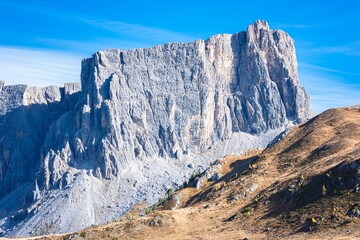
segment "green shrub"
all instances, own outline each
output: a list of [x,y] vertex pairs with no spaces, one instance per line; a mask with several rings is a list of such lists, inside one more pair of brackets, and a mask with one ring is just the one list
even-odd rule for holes
[[167,199],[170,199],[174,193],[173,189],[171,188],[169,188],[166,193],[167,195]]

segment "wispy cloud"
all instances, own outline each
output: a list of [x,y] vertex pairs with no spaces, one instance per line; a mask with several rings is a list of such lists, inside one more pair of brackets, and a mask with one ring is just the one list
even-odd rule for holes
[[358,73],[354,73],[340,70],[336,69],[323,67],[311,64],[310,64],[299,62],[299,66],[303,68],[317,70],[325,72],[336,73],[348,75],[355,76],[360,76],[360,74]]
[[308,91],[311,97],[311,105],[313,110],[318,113],[330,108],[333,108],[353,105],[360,104],[360,93],[359,86],[339,84],[330,79],[322,78],[321,77],[308,74],[302,74],[303,84]]
[[301,29],[317,27],[320,25],[316,24],[292,24],[276,23],[271,23],[271,27],[273,28],[280,29]]
[[179,42],[190,41],[195,39],[195,37],[169,30],[165,29],[157,28],[135,24],[119,21],[101,20],[97,20],[86,18],[78,18],[82,21],[88,24],[98,28],[113,32],[114,33],[131,37],[135,37],[141,39],[150,39],[158,41],[167,42],[174,41]]
[[[57,9],[43,1],[38,1],[34,0],[34,5],[29,6],[11,1],[0,1],[0,6],[15,12],[19,12],[23,14],[40,16],[45,17],[50,21],[59,22],[75,25],[80,29],[84,28],[88,31],[94,33],[85,36],[75,33],[69,34],[63,37],[56,38],[56,34],[53,36],[46,37],[46,34],[30,35],[25,45],[12,46],[5,45],[0,47],[0,79],[4,80],[9,84],[23,84],[43,86],[57,84],[61,85],[66,82],[79,81],[81,59],[85,56],[89,56],[96,51],[112,48],[131,49],[142,47],[147,47],[168,42],[175,42],[190,41],[196,39],[188,35],[165,29],[133,24],[120,21],[100,20],[96,20],[84,17],[80,17],[79,13]],[[23,48],[29,43],[39,48]],[[22,36],[15,33],[14,39]],[[29,26],[37,30],[36,26]],[[49,49],[58,49],[56,52]]]
[[80,82],[80,69],[81,57],[76,55],[47,50],[31,49],[26,49],[10,47],[0,47],[0,79],[4,80],[7,84],[25,84],[35,86],[61,85],[67,82]]
[[301,83],[305,87],[311,98],[311,106],[313,110],[319,113],[329,108],[332,108],[360,104],[360,81],[356,83],[349,83],[345,81],[340,77],[333,74],[340,73],[355,76],[351,73],[344,72],[337,70],[309,64],[299,63],[299,74]]
[[359,57],[360,55],[360,41],[356,41],[345,44],[334,46],[330,46],[310,47],[302,49],[301,48],[301,52],[305,53],[314,54],[340,54]]
[[[80,30],[85,29],[86,35],[78,34],[79,31],[71,32],[74,29],[69,28],[69,33],[59,37],[43,37],[47,34],[39,34],[37,37],[30,34],[29,42],[36,43],[40,43],[43,48],[54,48],[86,54],[90,54],[96,51],[111,48],[132,49],[142,47],[148,47],[169,42],[186,42],[195,40],[197,37],[188,34],[161,28],[125,22],[118,19],[114,20],[103,18],[98,19],[83,13],[54,7],[49,2],[38,0],[31,0],[34,4],[30,5],[26,5],[11,1],[0,1],[0,6],[3,6],[12,11],[21,13],[27,15],[45,18],[52,22],[61,22],[65,24],[70,24]],[[35,25],[27,26],[36,32],[43,33],[41,28]],[[20,36],[14,34],[15,38]],[[6,31],[0,34],[5,35]]]
[[122,40],[110,38],[97,38],[86,40],[71,40],[65,39],[43,38],[34,38],[34,42],[50,46],[57,49],[61,49],[66,52],[75,52],[79,54],[83,54],[85,56],[89,56],[97,51],[102,50],[114,48],[118,48],[124,50],[151,46],[144,42]]

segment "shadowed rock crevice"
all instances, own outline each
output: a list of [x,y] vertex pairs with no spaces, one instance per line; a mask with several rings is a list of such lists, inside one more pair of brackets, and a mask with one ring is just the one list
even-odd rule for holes
[[[24,184],[29,182],[34,183],[36,174],[40,167],[40,151],[44,143],[51,125],[70,109],[73,108],[79,97],[79,92],[75,92],[76,88],[69,84],[64,87],[54,94],[60,94],[56,98],[60,101],[51,102],[51,96],[55,93],[51,90],[40,91],[24,86],[19,86],[17,90],[17,96],[10,97],[10,102],[17,98],[19,102],[26,102],[27,92],[37,91],[39,95],[35,101],[26,106],[13,106],[12,110],[6,109],[5,113],[0,116],[0,134],[1,138],[0,145],[0,196],[4,196]],[[3,90],[14,94],[13,91],[18,86],[5,86]],[[35,99],[37,95],[31,95]],[[4,93],[0,93],[0,95],[4,96]]]

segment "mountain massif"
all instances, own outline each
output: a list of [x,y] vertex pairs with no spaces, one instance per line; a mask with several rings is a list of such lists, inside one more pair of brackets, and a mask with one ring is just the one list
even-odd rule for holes
[[120,216],[140,202],[154,203],[170,188],[176,188],[193,173],[207,168],[211,161],[228,154],[239,154],[245,149],[265,147],[274,137],[289,127],[303,122],[310,118],[309,97],[299,83],[294,43],[288,34],[280,30],[271,30],[265,21],[256,21],[243,32],[219,35],[189,43],[170,43],[150,48],[127,50],[114,49],[98,52],[82,62],[81,84],[67,84],[63,87],[53,87],[39,88],[20,85],[7,86],[0,82],[0,234],[8,236],[24,236],[74,231],[96,224],[108,222]]

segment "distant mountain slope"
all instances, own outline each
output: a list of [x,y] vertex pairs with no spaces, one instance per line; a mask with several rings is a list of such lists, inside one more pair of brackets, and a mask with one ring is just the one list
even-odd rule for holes
[[[157,210],[143,217],[137,217],[137,208],[119,221],[110,224],[87,229],[77,233],[61,236],[50,236],[46,239],[71,239],[76,238],[99,239],[235,239],[360,239],[360,106],[328,110],[302,125],[294,127],[289,133],[276,143],[258,155],[259,150],[246,151],[243,156],[229,156],[219,160],[184,189],[174,193],[171,198],[158,205]],[[216,176],[221,177],[215,181],[202,181]]]
[[189,43],[170,43],[145,49],[123,50],[116,49],[101,51],[82,62],[81,81],[81,91],[72,94],[69,102],[64,88],[29,88],[25,86],[0,86],[1,115],[0,134],[0,233],[9,236],[21,236],[73,231],[95,224],[109,222],[125,213],[132,206],[142,201],[153,203],[169,189],[179,185],[195,171],[209,166],[209,159],[232,153],[236,154],[247,148],[265,147],[276,135],[288,127],[302,122],[310,118],[309,97],[299,83],[294,43],[288,34],[280,30],[271,30],[265,21],[255,21],[246,31],[233,34],[216,35],[207,40],[200,40]]

